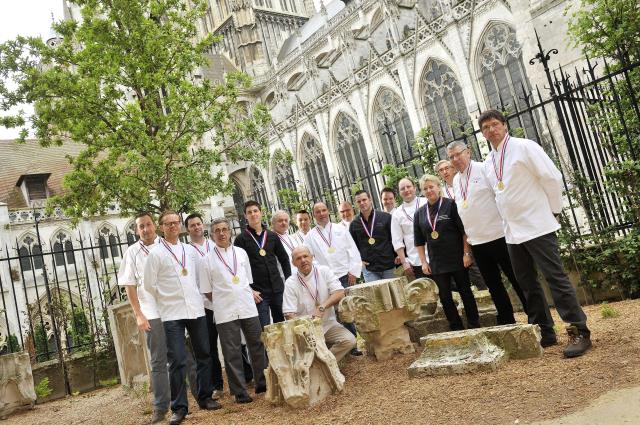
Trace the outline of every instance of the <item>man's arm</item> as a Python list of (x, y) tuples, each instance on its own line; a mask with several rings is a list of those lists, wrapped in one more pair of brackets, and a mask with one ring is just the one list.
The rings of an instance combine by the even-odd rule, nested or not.
[(159, 259), (152, 252), (148, 257), (146, 261), (143, 276), (143, 287), (158, 304), (157, 283), (157, 269), (159, 265)]
[(348, 247), (347, 252), (349, 256), (349, 284), (353, 285), (361, 273), (362, 267), (362, 262), (361, 258), (360, 253), (353, 239), (349, 233), (345, 232), (344, 234), (344, 238), (346, 242), (346, 246)]
[(562, 194), (563, 186), (561, 173), (553, 162), (540, 145), (532, 141), (527, 141), (524, 145), (524, 152), (526, 156), (526, 162), (527, 166), (532, 173), (539, 181), (546, 195), (553, 214), (558, 214), (562, 212)]
[(127, 297), (134, 312), (136, 318), (136, 322), (138, 327), (141, 331), (150, 331), (151, 327), (147, 319), (142, 312), (139, 302), (137, 291), (137, 286), (127, 285), (125, 288)]

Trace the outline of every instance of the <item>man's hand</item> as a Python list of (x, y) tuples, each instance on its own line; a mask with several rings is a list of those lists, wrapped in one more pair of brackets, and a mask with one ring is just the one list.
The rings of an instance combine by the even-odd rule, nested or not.
[(402, 265), (403, 269), (405, 274), (411, 276), (415, 276), (413, 268), (409, 262), (407, 261), (405, 261)]
[(399, 265), (403, 263), (401, 259), (399, 259), (401, 258), (396, 256), (394, 260), (394, 264), (397, 265)]
[(136, 320), (138, 328), (142, 331), (143, 331), (147, 332), (151, 330), (151, 327), (146, 317), (141, 313), (140, 315), (136, 316)]
[(423, 265), (422, 263), (422, 270), (425, 275), (431, 275), (431, 271), (430, 267), (428, 263), (424, 263)]
[(463, 264), (465, 268), (469, 268), (472, 264), (473, 263), (473, 259), (471, 255), (464, 254), (463, 257)]
[(364, 261), (362, 261), (363, 268), (364, 267), (365, 267), (369, 265), (371, 263)]
[(261, 297), (261, 293), (257, 291), (253, 290), (252, 289), (253, 295), (253, 297), (256, 304), (258, 304), (264, 300)]
[(326, 308), (324, 312), (320, 311), (319, 307), (321, 306), (316, 306), (316, 307), (312, 316), (315, 317), (323, 319), (321, 318), (323, 318), (325, 313), (326, 313)]
[(348, 285), (351, 286), (355, 284), (357, 279), (355, 276), (350, 273), (348, 273)]

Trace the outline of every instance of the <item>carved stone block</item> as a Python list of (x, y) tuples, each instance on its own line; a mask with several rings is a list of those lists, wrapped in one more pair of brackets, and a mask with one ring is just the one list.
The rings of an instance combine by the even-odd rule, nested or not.
[(344, 386), (344, 377), (340, 371), (334, 356), (325, 344), (322, 320), (303, 317), (266, 326), (262, 334), (262, 339), (267, 350), (269, 361), (269, 365), (265, 372), (267, 387), (266, 399), (275, 404), (285, 403), (294, 408), (300, 408), (315, 405), (331, 394), (341, 392)]
[(116, 353), (121, 383), (125, 386), (132, 386), (145, 382), (149, 382), (150, 370), (149, 352), (147, 348), (144, 334), (140, 332), (137, 326), (135, 315), (128, 301), (109, 307), (108, 311), (109, 315), (109, 323)]
[(0, 418), (5, 418), (17, 409), (24, 407), (33, 407), (36, 400), (30, 358), (28, 352), (20, 352), (0, 356)]
[(395, 353), (411, 353), (415, 351), (405, 322), (412, 320), (419, 316), (425, 307), (430, 305), (435, 306), (438, 299), (438, 290), (436, 284), (430, 279), (417, 279), (408, 284), (405, 276), (397, 278), (381, 280), (362, 284), (350, 287), (346, 290), (347, 296), (340, 301), (339, 312), (342, 322), (355, 323), (359, 333), (365, 340), (368, 353), (376, 356), (378, 360), (388, 359)]
[(539, 357), (544, 353), (540, 343), (540, 330), (538, 325), (508, 325), (433, 334), (420, 339), (425, 348), (422, 354), (408, 369), (409, 377), (458, 374), (479, 371), (494, 371), (509, 359), (523, 359)]

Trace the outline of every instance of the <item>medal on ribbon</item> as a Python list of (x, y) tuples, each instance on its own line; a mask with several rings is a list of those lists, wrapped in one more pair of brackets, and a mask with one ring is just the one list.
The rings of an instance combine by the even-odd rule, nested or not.
[(495, 160), (495, 151), (493, 151), (491, 156), (494, 170), (496, 177), (498, 181), (497, 186), (498, 190), (504, 190), (505, 186), (503, 179), (504, 160), (507, 146), (511, 136), (507, 133), (505, 137), (501, 151), (501, 155), (499, 163), (499, 169), (497, 168)]
[(266, 257), (266, 250), (263, 248), (266, 246), (267, 238), (267, 230), (263, 228), (262, 237), (261, 235), (261, 240), (259, 243), (258, 241), (248, 229), (244, 229), (251, 237), (259, 248), (259, 255), (264, 257), (265, 255)]
[(432, 230), (431, 235), (432, 239), (434, 239), (434, 240), (439, 238), (439, 234), (436, 229), (437, 222), (440, 208), (442, 203), (442, 198), (440, 198), (440, 199), (436, 213), (433, 222), (431, 221), (429, 209), (429, 205), (427, 205), (426, 212), (426, 217), (429, 224)]
[(205, 240), (206, 252), (201, 251), (199, 247), (195, 244), (190, 242), (190, 245), (194, 247), (201, 256), (201, 257), (205, 257), (206, 253), (207, 253), (209, 253), (210, 249), (208, 240)]
[[(407, 213), (404, 207), (404, 205), (402, 205), (401, 208), (403, 212), (409, 221), (413, 223), (414, 221), (413, 217)], [(419, 207), (419, 199), (417, 196), (416, 198), (415, 208), (414, 213)]]
[(301, 284), (307, 291), (313, 299), (315, 303), (315, 306), (318, 307), (320, 303), (319, 301), (318, 278), (317, 273), (317, 269), (318, 268), (314, 267), (315, 292), (315, 296), (305, 281), (302, 277), (298, 271), (297, 275), (298, 279)]
[(448, 184), (445, 182), (445, 190), (449, 198), (455, 201), (455, 193), (452, 193), (450, 192)]
[(364, 229), (364, 230), (368, 237), (368, 241), (369, 245), (374, 245), (376, 241), (373, 235), (374, 228), (376, 215), (375, 214), (375, 209), (373, 212), (373, 216), (371, 222), (371, 229), (369, 230), (366, 225), (363, 219), (362, 214), (360, 216), (360, 220)]
[(320, 226), (316, 226), (315, 228), (317, 232), (328, 247), (327, 251), (331, 254), (335, 253), (336, 249), (332, 245), (332, 225), (333, 224), (329, 223), (329, 238), (327, 239), (324, 235), (322, 231), (320, 230)]
[(283, 235), (280, 235), (280, 234), (276, 232), (276, 234), (283, 244), (288, 248), (290, 252), (293, 251), (294, 247), (293, 243), (287, 234)]
[(470, 162), (466, 173), (466, 182), (464, 186), (463, 187), (462, 180), (462, 174), (460, 177), (460, 182), (459, 182), (461, 193), (463, 198), (462, 207), (464, 209), (468, 208), (468, 203), (467, 201), (470, 178), (472, 167), (472, 162)]
[(141, 239), (139, 242), (142, 251), (148, 256), (149, 252), (150, 252), (148, 248), (146, 247), (142, 241)]
[(232, 283), (237, 284), (240, 282), (240, 278), (238, 275), (238, 268), (236, 252), (233, 246), (231, 246), (233, 257), (233, 270), (225, 260), (222, 255), (218, 249), (215, 245), (214, 250), (219, 259), (232, 276)]
[(185, 252), (184, 245), (182, 245), (182, 262), (180, 262), (175, 254), (169, 245), (165, 240), (166, 239), (160, 239), (163, 245), (171, 254), (175, 260), (181, 267), (181, 275), (183, 276), (187, 276), (188, 272), (186, 268), (186, 256)]

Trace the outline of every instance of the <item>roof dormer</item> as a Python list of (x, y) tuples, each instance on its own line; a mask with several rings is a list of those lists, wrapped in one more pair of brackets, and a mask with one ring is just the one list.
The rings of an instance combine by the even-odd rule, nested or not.
[(49, 196), (49, 190), (47, 184), (48, 180), (52, 173), (43, 173), (41, 174), (33, 174), (21, 175), (16, 185), (21, 191), (27, 204), (31, 207), (42, 206), (44, 202)]

